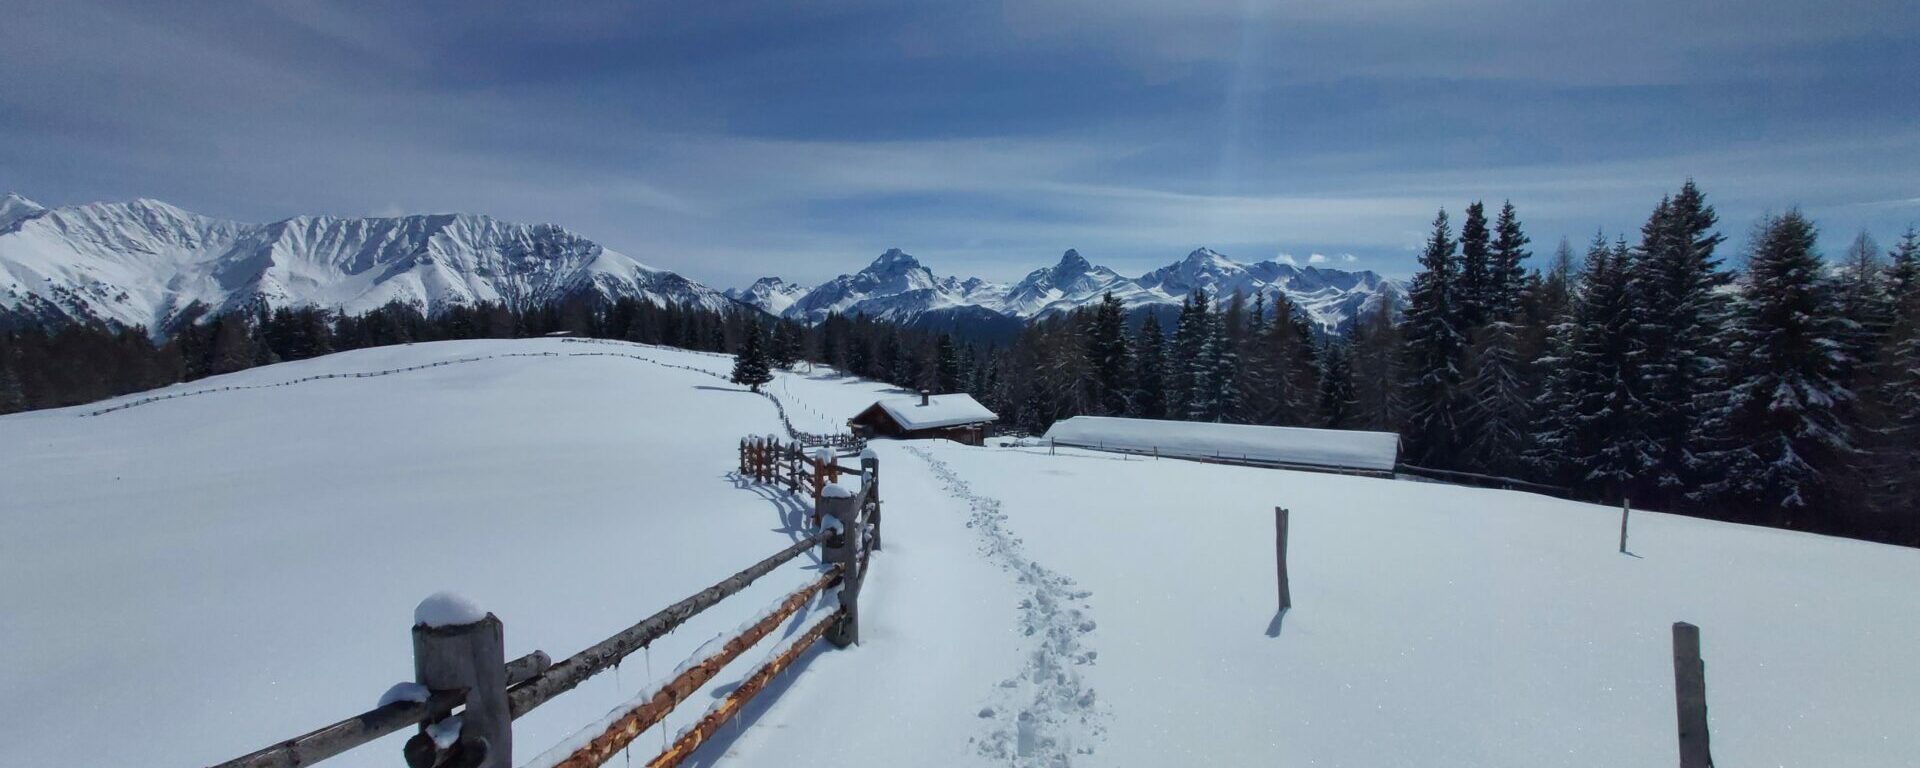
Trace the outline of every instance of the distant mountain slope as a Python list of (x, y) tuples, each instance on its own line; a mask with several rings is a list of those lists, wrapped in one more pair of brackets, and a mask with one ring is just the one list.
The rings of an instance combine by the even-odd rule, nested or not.
[(788, 283), (778, 277), (762, 277), (745, 289), (729, 289), (724, 291), (724, 295), (736, 301), (759, 309), (772, 315), (781, 315), (796, 301), (812, 289), (807, 286)]
[(204, 217), (152, 199), (45, 209), (15, 194), (0, 199), (0, 313), (31, 321), (68, 319), (101, 321), (164, 331), (197, 305), (215, 313), (253, 307), (321, 306), (358, 314), (397, 301), (429, 311), (489, 300), (523, 308), (582, 294), (695, 304), (716, 310), (734, 303), (722, 294), (672, 272), (652, 268), (556, 225), (515, 224), (480, 215), (444, 214), (380, 218), (297, 217), (267, 224), (246, 224)]
[[(1317, 323), (1331, 329), (1383, 302), (1399, 302), (1401, 286), (1370, 271), (1350, 271), (1272, 261), (1244, 264), (1202, 247), (1180, 261), (1132, 279), (1106, 267), (1093, 265), (1075, 250), (1068, 250), (1056, 265), (1035, 270), (1014, 285), (938, 276), (911, 256), (897, 249), (887, 251), (859, 273), (838, 276), (791, 302), (783, 311), (766, 302), (755, 305), (812, 324), (832, 313), (864, 313), (873, 317), (925, 326), (1002, 326), (1094, 304), (1108, 291), (1116, 295), (1132, 314), (1177, 305), (1198, 287), (1217, 299), (1239, 291), (1246, 295), (1284, 293)], [(768, 278), (735, 296), (759, 290)]]

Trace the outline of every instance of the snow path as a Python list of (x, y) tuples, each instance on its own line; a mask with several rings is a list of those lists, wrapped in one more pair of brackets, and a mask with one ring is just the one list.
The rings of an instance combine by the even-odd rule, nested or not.
[(981, 755), (1022, 768), (1063, 767), (1092, 754), (1105, 735), (1108, 712), (1077, 668), (1096, 664), (1097, 652), (1086, 647), (1084, 640), (1096, 627), (1086, 602), (1092, 593), (1077, 588), (1074, 581), (1027, 558), (1021, 540), (1004, 525), (1006, 517), (998, 500), (978, 494), (945, 463), (921, 448), (905, 446), (905, 450), (926, 462), (951, 495), (969, 504), (969, 527), (979, 536), (983, 553), (1015, 578), (1030, 594), (1020, 602), (1019, 626), (1025, 637), (1038, 638), (1019, 673), (1000, 682), (979, 716), (991, 724), (977, 745)]

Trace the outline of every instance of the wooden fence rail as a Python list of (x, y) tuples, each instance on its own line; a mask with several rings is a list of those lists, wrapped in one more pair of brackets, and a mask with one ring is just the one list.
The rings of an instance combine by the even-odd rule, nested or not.
[(293, 768), (310, 765), (414, 725), (421, 730), (402, 749), (409, 767), (418, 768), (514, 768), (511, 722), (608, 668), (817, 545), (827, 566), (822, 576), (793, 592), (712, 655), (697, 662), (605, 728), (604, 732), (555, 763), (572, 768), (601, 765), (706, 683), (724, 667), (829, 588), (836, 587), (837, 605), (827, 617), (757, 670), (650, 764), (677, 765), (815, 641), (824, 637), (840, 648), (858, 642), (857, 599), (872, 548), (878, 548), (878, 461), (869, 453), (861, 455), (860, 490), (852, 493), (838, 484), (842, 473), (852, 471), (823, 450), (808, 458), (800, 441), (741, 440), (741, 476), (784, 485), (791, 494), (808, 489), (832, 522), (785, 548), (556, 664), (540, 651), (506, 662), (501, 656), (503, 628), (491, 612), (438, 626), (421, 621), (414, 628), (417, 694), (217, 765), (221, 768)]

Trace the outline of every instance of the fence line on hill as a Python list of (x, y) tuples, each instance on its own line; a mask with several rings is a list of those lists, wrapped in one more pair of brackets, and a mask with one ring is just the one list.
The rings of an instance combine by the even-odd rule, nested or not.
[[(428, 618), (412, 627), (417, 683), (394, 687), (377, 708), (219, 764), (214, 768), (292, 768), (310, 765), (411, 726), (420, 728), (402, 750), (409, 768), (513, 768), (512, 721), (598, 674), (818, 545), (823, 568), (820, 576), (779, 599), (710, 652), (598, 722), (590, 724), (520, 768), (583, 768), (604, 764), (716, 676), (720, 670), (822, 596), (831, 594), (836, 605), (820, 620), (772, 656), (648, 764), (662, 767), (679, 765), (820, 638), (841, 649), (859, 643), (858, 599), (872, 553), (879, 545), (878, 459), (864, 452), (857, 468), (838, 464), (828, 452), (809, 460), (797, 440), (777, 448), (773, 439), (751, 438), (741, 441), (741, 479), (784, 486), (793, 495), (809, 489), (815, 501), (815, 533), (555, 664), (540, 650), (509, 662), (505, 660), (500, 619), (436, 596), (424, 603), (415, 618), (431, 615), (429, 604), (454, 607), (456, 618), (450, 623)], [(859, 491), (849, 491), (838, 483), (844, 473), (860, 477)], [(789, 462), (786, 476), (779, 475), (779, 462)], [(812, 473), (801, 479), (803, 465)]]

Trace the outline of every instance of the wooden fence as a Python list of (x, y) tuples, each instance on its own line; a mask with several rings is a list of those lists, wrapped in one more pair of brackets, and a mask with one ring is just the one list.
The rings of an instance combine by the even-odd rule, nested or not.
[[(494, 615), (473, 610), (450, 621), (427, 617), (439, 595), (424, 603), (412, 630), (416, 683), (394, 687), (377, 708), (219, 764), (214, 768), (292, 768), (310, 765), (411, 726), (419, 729), (402, 750), (409, 768), (514, 768), (512, 721), (603, 671), (817, 545), (826, 568), (818, 578), (790, 593), (744, 629), (664, 683), (652, 694), (563, 742), (573, 748), (550, 750), (537, 765), (582, 768), (604, 764), (712, 679), (723, 668), (829, 589), (837, 606), (750, 675), (650, 762), (650, 768), (679, 765), (820, 638), (842, 649), (859, 642), (857, 601), (872, 551), (879, 547), (878, 458), (862, 453), (857, 469), (832, 461), (806, 461), (814, 479), (798, 483), (801, 462), (786, 455), (801, 451), (797, 443), (753, 452), (755, 473), (748, 474), (748, 446), (773, 440), (742, 440), (742, 475), (758, 482), (782, 483), (777, 463), (792, 460), (783, 483), (792, 494), (806, 488), (815, 499), (815, 533), (555, 664), (540, 650), (509, 662), (504, 658), (503, 623)], [(857, 492), (839, 484), (844, 473), (861, 478)]]

